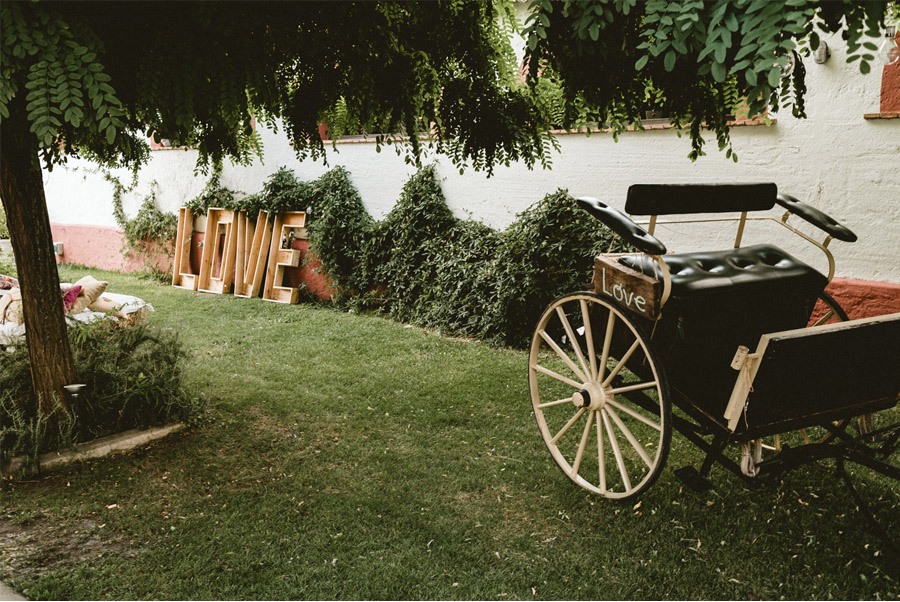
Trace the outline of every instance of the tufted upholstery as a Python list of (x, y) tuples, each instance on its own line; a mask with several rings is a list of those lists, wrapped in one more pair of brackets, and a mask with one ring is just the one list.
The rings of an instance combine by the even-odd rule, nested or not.
[[(669, 267), (672, 278), (672, 298), (683, 299), (709, 293), (730, 292), (740, 294), (751, 289), (755, 293), (775, 292), (783, 289), (786, 285), (797, 290), (810, 291), (815, 295), (822, 290), (827, 283), (826, 277), (811, 267), (773, 245), (763, 244), (716, 252), (698, 252), (664, 255), (663, 259)], [(655, 266), (639, 256), (623, 256), (619, 261), (626, 266), (652, 276)]]

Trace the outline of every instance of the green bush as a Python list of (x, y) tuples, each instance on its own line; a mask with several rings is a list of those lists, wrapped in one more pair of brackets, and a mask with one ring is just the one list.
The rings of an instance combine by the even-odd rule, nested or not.
[(383, 297), (392, 316), (398, 320), (417, 323), (427, 323), (424, 317), (436, 291), (434, 286), (436, 275), (435, 255), (441, 254), (440, 243), (447, 241), (460, 220), (453, 216), (435, 179), (433, 167), (425, 167), (408, 180), (397, 203), (382, 222), (378, 223), (370, 240), (370, 248), (366, 254), (364, 271), (370, 277), (369, 288), (385, 291)]
[[(128, 188), (110, 173), (105, 173), (104, 177), (113, 187), (113, 216), (124, 234), (122, 253), (125, 258), (139, 258), (143, 260), (143, 274), (160, 282), (171, 282), (171, 263), (174, 253), (178, 219), (176, 215), (161, 211), (157, 205), (155, 190), (145, 197), (134, 219), (129, 219), (124, 212), (123, 200), (126, 193), (131, 192), (137, 185), (136, 178)], [(167, 268), (158, 268), (157, 259), (162, 254), (170, 260)], [(157, 184), (153, 182), (154, 190)]]
[(0, 206), (0, 239), (6, 239), (10, 237), (9, 232), (7, 227), (6, 218), (4, 210), (2, 206)]
[(335, 300), (349, 302), (371, 288), (366, 275), (359, 267), (364, 261), (367, 245), (371, 238), (375, 222), (364, 208), (360, 195), (351, 182), (347, 171), (340, 166), (326, 173), (313, 184), (314, 194), (307, 207), (310, 212), (308, 229), (310, 245), (318, 259), (326, 266)]
[(26, 347), (20, 344), (12, 353), (5, 352), (0, 369), (0, 461), (22, 453), (35, 459), (38, 454), (134, 428), (141, 428), (194, 419), (203, 408), (198, 400), (188, 395), (182, 383), (182, 369), (186, 354), (174, 331), (157, 329), (145, 324), (122, 328), (106, 321), (71, 327), (69, 333), (76, 369), (76, 381), (88, 385), (66, 411), (59, 406), (54, 420), (45, 421), (38, 414), (35, 396), (31, 386), (29, 363)]
[(313, 250), (323, 258), (323, 271), (337, 284), (353, 282), (352, 291), (338, 295), (336, 300), (379, 307), (396, 319), (438, 329), (449, 334), (479, 337), (498, 344), (522, 347), (527, 344), (533, 327), (544, 307), (558, 295), (585, 288), (591, 280), (594, 255), (609, 248), (624, 249), (612, 233), (579, 208), (565, 191), (554, 192), (521, 214), (508, 229), (499, 232), (475, 221), (456, 219), (449, 209), (435, 176), (433, 165), (420, 170), (405, 185), (397, 203), (383, 221), (374, 224), (342, 170), (340, 186), (326, 186), (324, 178), (318, 182), (322, 189), (332, 189), (330, 194), (320, 193), (311, 225)]
[(580, 208), (564, 189), (550, 194), (518, 216), (515, 222), (502, 233), (502, 243), (495, 257), (492, 277), (495, 290), (486, 337), (505, 345), (522, 347), (528, 344), (533, 328), (545, 307), (555, 298), (566, 293), (589, 288), (593, 272), (593, 258), (602, 251), (618, 252), (627, 250), (621, 240), (598, 221)]

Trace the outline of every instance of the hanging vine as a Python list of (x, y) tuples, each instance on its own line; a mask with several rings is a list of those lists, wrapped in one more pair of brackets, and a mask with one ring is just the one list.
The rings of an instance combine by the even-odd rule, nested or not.
[[(128, 187), (107, 171), (103, 178), (113, 186), (113, 194), (112, 201), (114, 218), (123, 232), (123, 256), (127, 258), (140, 258), (142, 262), (142, 271), (154, 278), (164, 281), (170, 279), (171, 260), (174, 255), (174, 244), (177, 231), (177, 217), (173, 214), (163, 212), (158, 206), (156, 199), (157, 182), (151, 183), (151, 193), (144, 198), (134, 218), (128, 218), (125, 213), (123, 200), (125, 195), (133, 192), (137, 185), (135, 178)], [(159, 258), (162, 254), (166, 259), (166, 270), (159, 267)]]

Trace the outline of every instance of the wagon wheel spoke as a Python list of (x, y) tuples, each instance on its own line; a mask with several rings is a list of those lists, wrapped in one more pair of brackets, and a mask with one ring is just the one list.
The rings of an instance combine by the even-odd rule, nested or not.
[(648, 382), (630, 385), (625, 386), (616, 388), (610, 390), (609, 393), (614, 395), (621, 394), (634, 391), (643, 390), (655, 387), (659, 384), (655, 381), (651, 381), (653, 382)]
[(662, 424), (654, 421), (642, 415), (628, 407), (621, 404), (612, 399), (607, 401), (607, 404), (618, 410), (623, 412), (651, 427), (658, 431), (662, 431)]
[(615, 314), (610, 312), (607, 321), (601, 357), (599, 364), (597, 380), (603, 381), (605, 372), (609, 358), (611, 344), (615, 326)]
[(626, 365), (628, 361), (640, 345), (641, 340), (637, 339), (631, 346), (618, 362), (616, 365), (603, 382), (603, 386), (607, 387)]
[(597, 360), (594, 347), (593, 334), (587, 303), (583, 298), (579, 300), (582, 317), (582, 321), (585, 331), (585, 336), (590, 366), (590, 374), (591, 380), (599, 380), (598, 371)]
[(577, 390), (581, 388), (582, 384), (542, 366), (535, 364), (534, 367), (535, 370), (570, 386)]
[(568, 404), (572, 404), (572, 398), (564, 398), (553, 401), (538, 404), (538, 409), (543, 409), (560, 405)]
[(546, 331), (542, 331), (539, 333), (542, 338), (551, 348), (556, 354), (570, 369), (574, 374), (584, 382), (591, 380), (586, 375), (571, 359), (559, 346)]
[(602, 424), (605, 420), (602, 413), (598, 411), (596, 411), (597, 416), (595, 421), (598, 446), (599, 482), (599, 488), (601, 493), (605, 494), (607, 491), (605, 464), (606, 464), (604, 447), (604, 441)]
[(565, 425), (551, 440), (550, 442), (554, 444), (558, 442), (561, 437), (565, 435), (568, 431), (580, 418), (584, 414), (586, 410), (585, 408), (581, 408)]
[(577, 476), (579, 472), (587, 442), (588, 442), (591, 428), (594, 416), (594, 412), (588, 412), (588, 418), (585, 425), (576, 455), (575, 459), (572, 465), (572, 475)]
[(612, 448), (620, 475), (626, 489), (632, 489), (630, 478), (624, 462), (617, 438), (615, 437), (609, 415), (605, 410), (600, 410), (605, 419), (604, 421), (611, 448)]
[(836, 315), (834, 309), (829, 309), (824, 315), (815, 322), (812, 326), (819, 326), (828, 323)]
[[(571, 343), (573, 349), (583, 370), (583, 374), (587, 374), (590, 372), (585, 361), (582, 350), (569, 321), (563, 310), (563, 306), (557, 306), (556, 311), (557, 315)], [(586, 381), (590, 379), (584, 378), (582, 379)]]
[(635, 451), (648, 467), (652, 467), (652, 460), (643, 447), (636, 439), (631, 431), (622, 421), (613, 409), (607, 406), (604, 411), (610, 416), (615, 424), (625, 437)]

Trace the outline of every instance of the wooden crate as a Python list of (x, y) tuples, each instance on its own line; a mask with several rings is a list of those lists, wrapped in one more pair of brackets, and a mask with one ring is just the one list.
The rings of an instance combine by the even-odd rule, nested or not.
[(284, 286), (285, 274), (285, 268), (298, 267), (300, 260), (300, 251), (289, 247), (288, 242), (293, 232), (293, 239), (303, 239), (307, 238), (305, 223), (306, 217), (305, 212), (287, 212), (277, 215), (274, 221), (264, 288), (263, 293), (263, 299), (275, 302), (294, 304), (299, 301), (299, 289), (295, 287)]
[(237, 236), (235, 216), (234, 211), (217, 208), (209, 208), (207, 215), (207, 225), (197, 291), (221, 294), (230, 293), (235, 273), (234, 269), (237, 244)]
[[(659, 314), (662, 285), (660, 280), (632, 269), (618, 262), (619, 254), (608, 254), (596, 257), (593, 283), (594, 291), (603, 296), (610, 297), (620, 305), (633, 312), (651, 319), (656, 319)], [(646, 261), (653, 262), (648, 256)]]

